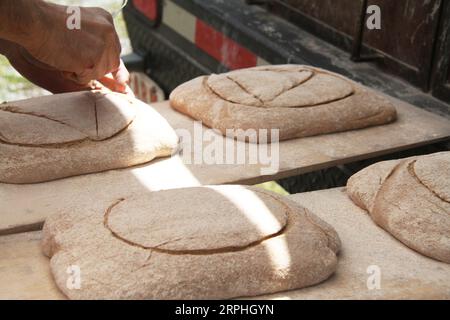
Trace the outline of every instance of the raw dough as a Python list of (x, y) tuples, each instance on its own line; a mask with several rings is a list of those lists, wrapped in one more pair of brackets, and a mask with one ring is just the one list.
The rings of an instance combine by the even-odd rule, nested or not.
[(0, 111), (0, 182), (21, 184), (42, 182), (77, 175), (127, 167), (147, 162), (157, 157), (168, 156), (177, 148), (178, 140), (177, 136), (165, 119), (150, 107), (143, 106), (135, 100), (120, 94), (95, 92), (78, 92), (76, 93), (60, 94), (1, 104)]
[[(344, 77), (321, 69), (299, 65), (277, 65), (238, 70), (223, 74), (199, 77), (181, 85), (172, 92), (170, 99), (172, 107), (181, 112), (201, 121), (206, 125), (219, 130), (225, 135), (232, 136), (240, 140), (259, 141), (259, 130), (279, 129), (279, 139), (283, 140), (362, 128), (389, 123), (396, 119), (396, 111), (393, 105), (384, 97)], [(256, 134), (240, 132), (236, 129), (246, 130), (251, 129), (258, 130)], [(227, 134), (227, 129), (234, 130)], [(268, 135), (263, 133), (263, 137)]]
[(430, 155), (377, 163), (359, 172), (350, 178), (347, 185), (347, 190), (350, 197), (357, 205), (368, 211), (375, 222), (409, 247), (425, 255), (450, 264), (450, 152), (443, 152)]
[[(285, 197), (253, 187), (230, 186), (187, 188), (145, 193), (118, 200), (106, 207), (95, 203), (70, 209), (56, 216), (48, 218), (44, 226), (43, 251), (51, 260), (51, 269), (57, 286), (71, 299), (213, 299), (252, 296), (310, 286), (327, 279), (336, 269), (340, 240), (333, 228), (305, 209)], [(66, 285), (68, 277), (67, 271), (70, 266), (77, 266), (81, 276), (81, 289), (70, 290)]]

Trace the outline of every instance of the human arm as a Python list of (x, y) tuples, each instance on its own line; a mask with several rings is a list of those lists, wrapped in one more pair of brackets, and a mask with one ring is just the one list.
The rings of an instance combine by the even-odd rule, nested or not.
[[(92, 80), (103, 80), (109, 73), (113, 77), (107, 81), (108, 85), (113, 91), (126, 92), (129, 75), (125, 67), (121, 64), (120, 55), (121, 48), (111, 15), (106, 11), (100, 8), (80, 8), (80, 29), (71, 29), (67, 27), (68, 7), (45, 2), (40, 0), (0, 0), (0, 38), (14, 44), (23, 49), (14, 51), (8, 57), (13, 65), (22, 66), (20, 71), (26, 77), (30, 74), (39, 76), (35, 69), (42, 70), (42, 78), (49, 78), (51, 88), (51, 74), (55, 76), (56, 86), (64, 79), (75, 83), (74, 88), (78, 86), (87, 87)], [(36, 76), (33, 76), (30, 80), (36, 83)]]

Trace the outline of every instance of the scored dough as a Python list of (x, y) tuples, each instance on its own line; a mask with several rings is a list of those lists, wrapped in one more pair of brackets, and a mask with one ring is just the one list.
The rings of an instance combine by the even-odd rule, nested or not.
[(393, 105), (384, 97), (342, 76), (321, 69), (298, 65), (278, 65), (274, 66), (265, 66), (239, 70), (223, 74), (198, 77), (176, 88), (169, 97), (173, 108), (198, 120), (208, 126), (219, 130), (225, 135), (229, 135), (241, 140), (260, 141), (258, 134), (266, 134), (263, 132), (253, 133), (249, 131), (243, 134), (242, 130), (279, 129), (279, 139), (283, 140), (362, 128), (389, 123), (396, 119), (396, 111)]
[[(116, 201), (108, 206), (95, 203), (77, 207), (47, 219), (44, 226), (42, 243), (44, 253), (51, 258), (50, 265), (56, 284), (67, 297), (74, 299), (215, 299), (257, 295), (305, 287), (316, 284), (328, 278), (336, 269), (340, 240), (333, 228), (299, 205), (277, 194), (256, 188), (231, 185), (177, 189), (139, 194)], [(81, 287), (78, 291), (67, 288), (67, 269), (71, 266), (78, 266), (81, 277)]]
[(21, 184), (42, 182), (77, 175), (127, 167), (147, 162), (157, 157), (170, 155), (177, 147), (178, 139), (174, 131), (162, 116), (150, 107), (144, 106), (136, 100), (114, 93), (88, 92), (78, 92), (76, 93), (60, 94), (1, 104), (0, 109), (0, 182)]
[(347, 185), (347, 190), (351, 199), (358, 205), (367, 211), (375, 222), (409, 247), (425, 255), (450, 264), (450, 152), (444, 152), (425, 156), (408, 158), (400, 160), (381, 162), (364, 169), (350, 178)]

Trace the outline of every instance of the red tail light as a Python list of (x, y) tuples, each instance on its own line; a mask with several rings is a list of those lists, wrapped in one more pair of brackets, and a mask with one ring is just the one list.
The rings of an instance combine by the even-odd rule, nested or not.
[(158, 19), (160, 15), (160, 11), (159, 13), (160, 7), (158, 1), (159, 0), (133, 0), (133, 4), (135, 8), (141, 12), (149, 19), (153, 21), (159, 20)]

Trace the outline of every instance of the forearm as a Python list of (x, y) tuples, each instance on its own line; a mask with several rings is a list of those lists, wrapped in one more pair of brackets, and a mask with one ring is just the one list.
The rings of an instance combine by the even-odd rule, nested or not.
[[(20, 68), (19, 62), (25, 64), (26, 70), (22, 72), (32, 70), (27, 63), (39, 63), (38, 69), (57, 70), (59, 75), (84, 87), (88, 85), (91, 81), (104, 79), (107, 74), (112, 73), (118, 89), (113, 89), (122, 92), (122, 88), (126, 89), (127, 73), (119, 73), (120, 68), (120, 57), (121, 47), (111, 14), (104, 9), (93, 7), (84, 8), (80, 6), (80, 14), (75, 17), (80, 20), (81, 29), (73, 29), (68, 26), (69, 11), (67, 6), (54, 4), (40, 0), (0, 0), (0, 38), (7, 41), (0, 41), (0, 52), (10, 57), (15, 57), (9, 52), (15, 45), (20, 46), (21, 60), (14, 59), (16, 67)], [(32, 71), (30, 78), (35, 76), (37, 72)]]
[(41, 0), (0, 0), (0, 39), (3, 39), (14, 42), (26, 47), (27, 43), (39, 36), (39, 33), (43, 31), (41, 27), (41, 23), (45, 16), (44, 13), (44, 7), (47, 5)]

